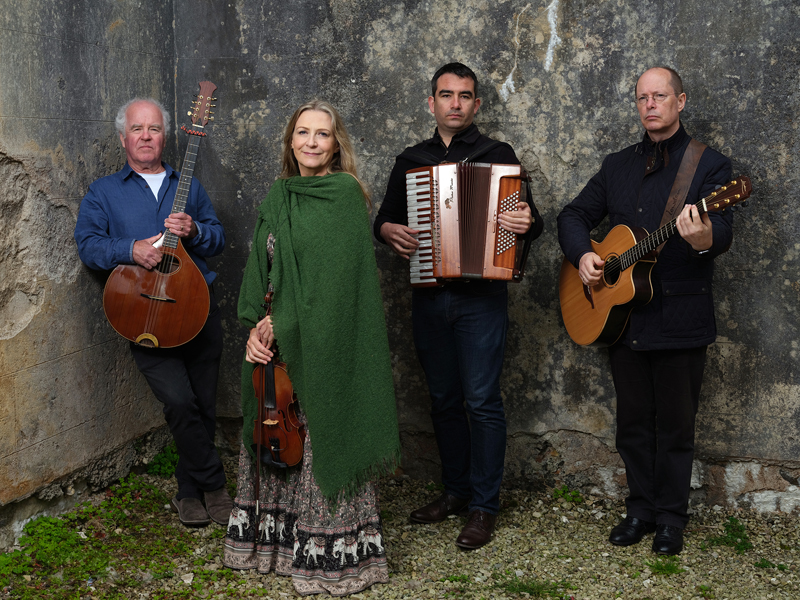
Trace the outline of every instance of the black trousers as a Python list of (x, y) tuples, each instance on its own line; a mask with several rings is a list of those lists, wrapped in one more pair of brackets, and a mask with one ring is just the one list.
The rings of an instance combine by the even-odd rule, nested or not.
[(165, 418), (176, 444), (179, 458), (175, 474), (178, 484), (178, 499), (191, 497), (203, 499), (203, 491), (211, 491), (224, 487), (226, 480), (223, 466), (214, 443), (216, 420), (216, 392), (222, 346), (221, 313), (211, 293), (211, 308), (207, 321), (200, 333), (191, 341), (181, 346), (167, 349), (149, 349), (131, 343), (131, 352), (139, 370), (145, 377), (156, 398), (162, 403)]
[(616, 447), (625, 464), (629, 494), (626, 500), (627, 515), (651, 522), (684, 528), (688, 520), (688, 504), (694, 449), (695, 421), (705, 363), (707, 347), (675, 350), (634, 351), (621, 343), (610, 348), (612, 374), (617, 396), (617, 424)]

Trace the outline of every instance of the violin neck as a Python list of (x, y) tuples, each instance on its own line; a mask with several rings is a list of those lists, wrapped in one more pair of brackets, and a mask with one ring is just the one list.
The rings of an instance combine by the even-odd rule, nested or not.
[(274, 358), (263, 366), (262, 373), (263, 380), (262, 381), (264, 393), (264, 397), (263, 404), (266, 409), (273, 409), (277, 408), (276, 393), (275, 394)]

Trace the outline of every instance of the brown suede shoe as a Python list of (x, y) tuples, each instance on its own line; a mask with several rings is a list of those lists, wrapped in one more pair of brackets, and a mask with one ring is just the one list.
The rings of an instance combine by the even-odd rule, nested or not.
[(414, 511), (410, 515), (410, 521), (418, 523), (433, 523), (442, 521), (449, 515), (458, 513), (465, 509), (469, 503), (470, 499), (460, 499), (447, 493), (443, 493), (439, 498), (427, 505)]
[(199, 499), (193, 498), (186, 498), (179, 500), (175, 496), (171, 501), (171, 507), (173, 511), (177, 513), (182, 524), (186, 526), (207, 526), (210, 522), (209, 515), (202, 503)]
[(205, 506), (209, 516), (215, 522), (222, 525), (227, 525), (231, 515), (233, 507), (233, 501), (230, 497), (225, 487), (219, 489), (211, 492), (204, 492), (205, 500)]
[(490, 541), (496, 524), (496, 516), (481, 510), (475, 510), (470, 513), (468, 522), (462, 530), (455, 543), (460, 547), (464, 549), (476, 549), (482, 547)]

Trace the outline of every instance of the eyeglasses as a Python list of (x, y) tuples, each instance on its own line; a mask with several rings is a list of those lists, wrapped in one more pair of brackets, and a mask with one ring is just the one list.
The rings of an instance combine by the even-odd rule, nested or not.
[(649, 95), (642, 95), (636, 98), (636, 103), (639, 105), (644, 105), (652, 98), (656, 104), (661, 104), (666, 101), (667, 98), (671, 96), (677, 96), (677, 93), (668, 94), (660, 93), (656, 93), (651, 96)]

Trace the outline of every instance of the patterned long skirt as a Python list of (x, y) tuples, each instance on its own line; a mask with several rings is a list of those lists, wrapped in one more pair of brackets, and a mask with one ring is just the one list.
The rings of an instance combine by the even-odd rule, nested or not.
[(388, 583), (388, 572), (375, 484), (367, 483), (351, 500), (339, 502), (334, 509), (322, 495), (312, 473), (312, 452), (310, 436), (307, 435), (302, 463), (285, 471), (263, 466), (261, 470), (259, 516), (256, 515), (255, 490), (255, 463), (242, 444), (239, 463), (237, 491), (224, 545), (223, 564), (234, 569), (257, 569), (260, 574), (275, 571), (278, 575), (291, 576), (295, 590), (302, 596), (326, 592), (333, 596), (343, 596), (361, 591), (375, 583)]

